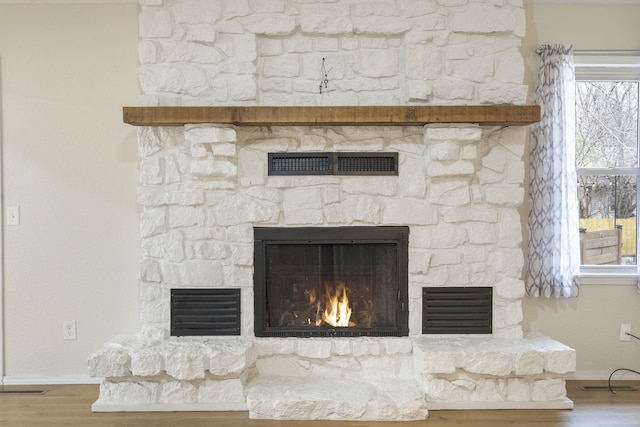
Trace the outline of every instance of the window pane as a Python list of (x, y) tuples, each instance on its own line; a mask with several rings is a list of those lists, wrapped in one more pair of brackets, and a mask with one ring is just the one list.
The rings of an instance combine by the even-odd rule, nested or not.
[(578, 180), (578, 193), (580, 216), (581, 263), (588, 265), (636, 265), (636, 212), (637, 190), (637, 177), (625, 175), (579, 175)]
[(638, 81), (577, 81), (576, 86), (576, 167), (581, 168), (604, 168), (608, 167), (627, 168), (638, 167)]

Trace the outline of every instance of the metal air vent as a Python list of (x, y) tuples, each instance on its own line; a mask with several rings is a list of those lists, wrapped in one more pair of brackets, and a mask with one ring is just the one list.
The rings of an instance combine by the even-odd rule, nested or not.
[(423, 313), (422, 334), (490, 334), (492, 330), (492, 287), (423, 287)]
[(171, 289), (171, 336), (205, 336), (240, 335), (240, 289)]
[(302, 175), (398, 175), (398, 153), (360, 152), (342, 152), (326, 153), (321, 152), (317, 153), (268, 153), (268, 175), (273, 176)]

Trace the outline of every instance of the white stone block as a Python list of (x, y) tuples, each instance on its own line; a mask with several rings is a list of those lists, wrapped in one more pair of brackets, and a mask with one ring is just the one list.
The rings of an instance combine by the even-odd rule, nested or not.
[(406, 338), (382, 338), (381, 341), (386, 354), (392, 356), (394, 355), (411, 354), (413, 350), (413, 340)]
[(471, 391), (464, 385), (458, 386), (447, 380), (443, 379), (430, 379), (425, 382), (424, 387), (427, 397), (427, 401), (450, 402), (463, 402), (470, 401)]
[(398, 2), (398, 6), (403, 16), (410, 17), (417, 17), (422, 16), (433, 13), (437, 11), (437, 5), (435, 1), (431, 0), (426, 1), (422, 0), (401, 0)]
[(214, 214), (215, 219), (214, 224), (222, 226), (230, 226), (251, 223), (273, 224), (278, 222), (280, 214), (280, 207), (274, 203), (262, 200), (253, 199), (242, 193), (232, 195), (228, 195), (214, 202), (209, 211)]
[(473, 83), (457, 79), (449, 78), (442, 78), (433, 82), (433, 94), (435, 98), (446, 101), (469, 100), (473, 99), (475, 88)]
[(168, 10), (164, 9), (143, 7), (140, 13), (139, 20), (139, 30), (141, 38), (153, 38), (170, 37), (173, 29), (172, 25), (171, 16)]
[(140, 318), (142, 322), (157, 323), (168, 322), (170, 319), (170, 308), (168, 299), (159, 299), (161, 300), (147, 301), (141, 301), (140, 306)]
[(428, 252), (418, 251), (413, 250), (409, 252), (409, 272), (417, 274), (423, 273), (427, 273), (429, 269), (432, 254)]
[(482, 129), (476, 125), (445, 125), (434, 124), (430, 125), (426, 125), (424, 137), (425, 143), (434, 140), (467, 141), (476, 141), (481, 139), (482, 135)]
[(207, 260), (218, 260), (225, 259), (229, 256), (229, 251), (226, 245), (213, 241), (198, 241), (193, 243), (192, 249), (192, 253), (191, 255), (193, 258)]
[(470, 396), (472, 401), (497, 402), (502, 402), (506, 400), (506, 395), (507, 393), (505, 381), (500, 379), (490, 379), (484, 378), (477, 381), (474, 391)]
[(241, 150), (238, 154), (238, 171), (239, 181), (242, 186), (245, 187), (256, 185), (262, 185), (266, 182), (267, 170), (264, 153), (251, 150)]
[(130, 357), (128, 352), (125, 348), (110, 347), (106, 346), (101, 349), (91, 354), (88, 361), (89, 371), (89, 375), (93, 377), (102, 377), (106, 378), (113, 377), (122, 377), (130, 374)]
[(332, 353), (339, 356), (350, 355), (352, 354), (351, 345), (351, 340), (332, 340)]
[(507, 32), (515, 30), (516, 23), (514, 14), (512, 8), (498, 8), (491, 4), (487, 3), (470, 3), (467, 8), (453, 14), (453, 25), (452, 30), (456, 32), (475, 33), (490, 33)]
[(524, 266), (524, 256), (521, 249), (511, 249), (505, 248), (503, 249), (496, 249), (489, 252), (488, 259), (488, 265), (491, 265), (495, 271), (499, 271), (508, 277), (521, 278), (522, 269)]
[(171, 206), (169, 209), (169, 226), (172, 228), (199, 226), (204, 226), (206, 222), (205, 211), (201, 208), (186, 206)]
[(242, 19), (241, 22), (244, 28), (251, 33), (270, 36), (284, 36), (293, 34), (296, 29), (296, 21), (294, 17), (285, 15), (271, 16), (262, 16), (254, 15)]
[(211, 91), (210, 82), (204, 69), (200, 68), (197, 64), (189, 63), (174, 63), (170, 64), (143, 64), (139, 69), (139, 81), (144, 92), (149, 93), (156, 93), (161, 92), (180, 94), (184, 96), (198, 97), (208, 95)]
[(159, 265), (158, 261), (146, 258), (143, 258), (140, 263), (140, 279), (146, 282), (153, 282), (157, 283), (162, 281), (162, 276), (160, 264)]
[(421, 81), (423, 80), (408, 80), (409, 101), (427, 101), (431, 100), (432, 96), (432, 86), (431, 82)]
[(526, 402), (531, 401), (531, 384), (529, 380), (515, 378), (511, 378), (507, 380), (507, 401)]
[(176, 231), (164, 234), (142, 239), (141, 250), (142, 255), (146, 257), (159, 258), (176, 262), (182, 261), (185, 257), (185, 253), (183, 237), (181, 233)]
[(168, 381), (161, 384), (160, 393), (160, 401), (164, 403), (188, 404), (197, 402), (198, 388), (192, 383), (184, 381)]
[(348, 5), (325, 5), (322, 7), (318, 7), (307, 9), (299, 18), (300, 28), (303, 33), (319, 35), (332, 35), (351, 34), (353, 31), (353, 26), (350, 17), (350, 9)]
[(135, 376), (155, 376), (160, 374), (163, 370), (161, 354), (155, 346), (151, 348), (133, 349), (130, 354), (131, 356), (131, 374)]
[(271, 357), (261, 357), (256, 360), (256, 369), (260, 375), (270, 375), (286, 377), (307, 376), (310, 374), (308, 367), (303, 366), (298, 357), (288, 356), (273, 356)]
[(201, 22), (210, 23), (214, 23), (222, 17), (221, 6), (221, 2), (210, 2), (202, 0), (181, 0), (181, 1), (171, 3), (169, 6), (175, 21), (179, 23), (192, 23), (196, 24)]
[(157, 157), (146, 157), (141, 160), (140, 165), (140, 171), (139, 180), (141, 184), (148, 185), (161, 184), (163, 181), (163, 176), (164, 172), (163, 163), (161, 159)]
[(391, 225), (393, 224), (406, 225), (424, 225), (437, 224), (437, 209), (433, 206), (423, 201), (415, 200), (398, 200), (395, 199), (387, 201), (384, 207), (382, 218), (382, 223)]
[(184, 134), (185, 142), (191, 145), (195, 144), (218, 143), (233, 143), (237, 141), (237, 133), (234, 127), (202, 125), (185, 125), (185, 130)]
[(328, 359), (331, 355), (332, 345), (331, 341), (323, 339), (307, 339), (299, 341), (297, 345), (297, 354), (301, 357), (311, 358), (318, 359)]
[(276, 355), (282, 355), (293, 354), (295, 353), (296, 345), (298, 340), (293, 338), (257, 338), (254, 342), (253, 348), (255, 351), (257, 357)]
[(325, 216), (328, 223), (333, 224), (351, 224), (355, 222), (359, 222), (367, 224), (379, 224), (381, 221), (381, 214), (382, 210), (381, 201), (372, 197), (361, 197), (354, 196), (345, 198), (341, 202), (328, 205), (324, 207)]
[(206, 380), (199, 386), (198, 390), (197, 401), (201, 403), (242, 403), (246, 401), (244, 391), (244, 387), (240, 379), (226, 379), (224, 380)]
[(544, 354), (538, 351), (525, 351), (516, 355), (515, 366), (515, 375), (520, 376), (537, 375), (542, 373), (544, 369)]
[(415, 341), (413, 350), (414, 358), (414, 364), (418, 372), (425, 374), (452, 374), (457, 371), (456, 353), (453, 351), (444, 350), (444, 351), (430, 349), (430, 344), (429, 340)]
[(354, 54), (350, 64), (355, 73), (362, 77), (376, 78), (396, 76), (399, 71), (399, 57), (397, 52), (392, 50), (373, 50), (369, 51), (361, 51)]
[(298, 57), (290, 55), (291, 56), (280, 56), (272, 58), (265, 58), (263, 68), (262, 77), (285, 77), (287, 78), (298, 77), (300, 73), (300, 63)]
[(167, 374), (178, 380), (186, 380), (201, 379), (205, 377), (204, 366), (204, 356), (198, 347), (192, 348), (184, 346), (167, 348), (163, 354), (164, 363), (163, 364)]
[(390, 37), (402, 35), (411, 29), (411, 24), (404, 20), (391, 19), (387, 16), (383, 17), (371, 17), (354, 19), (353, 26), (354, 24), (354, 33), (359, 34), (385, 35)]
[(460, 159), (461, 150), (459, 144), (454, 142), (450, 142), (442, 142), (434, 143), (429, 145), (430, 159), (436, 161), (443, 161), (456, 160)]
[(497, 296), (504, 298), (513, 300), (523, 298), (525, 295), (525, 286), (524, 281), (519, 279), (513, 278), (504, 278), (494, 286), (494, 290)]
[(345, 193), (352, 194), (360, 194), (391, 196), (395, 195), (397, 190), (396, 177), (373, 177), (369, 176), (364, 178), (358, 177), (349, 177), (341, 181), (341, 188)]
[(500, 146), (492, 148), (488, 154), (482, 158), (482, 163), (483, 167), (488, 168), (498, 173), (502, 173), (504, 171), (507, 159), (507, 153), (505, 148)]
[(374, 339), (364, 338), (358, 338), (352, 342), (352, 352), (355, 357), (366, 356), (377, 356), (381, 354), (381, 344), (378, 340)]
[(497, 242), (496, 230), (496, 226), (493, 224), (484, 223), (480, 222), (469, 222), (464, 225), (468, 229), (469, 243), (473, 244), (482, 245), (488, 245), (493, 244)]
[(433, 181), (432, 180), (429, 186), (429, 200), (433, 203), (438, 205), (459, 207), (468, 205), (471, 201), (469, 182), (466, 178), (461, 179), (456, 177), (448, 177), (443, 180)]
[(506, 51), (499, 56), (495, 76), (496, 80), (507, 83), (522, 84), (524, 77), (524, 62), (522, 56), (517, 48), (513, 48)]
[(442, 69), (442, 53), (440, 49), (431, 47), (426, 45), (409, 45), (406, 49), (406, 75), (409, 80), (432, 80), (436, 79), (440, 76)]
[(247, 76), (243, 76), (231, 77), (227, 79), (227, 85), (229, 96), (232, 101), (252, 101), (256, 99), (257, 95), (257, 85), (252, 74)]
[(100, 386), (100, 396), (96, 404), (128, 405), (145, 404), (151, 404), (158, 403), (159, 399), (159, 383), (143, 381), (137, 382), (130, 381), (114, 382), (104, 381)]
[(479, 374), (501, 376), (509, 375), (515, 368), (515, 355), (511, 353), (505, 353), (498, 351), (482, 351), (472, 350), (470, 351), (462, 351), (462, 357), (460, 361), (460, 367), (468, 372)]
[(283, 202), (282, 206), (285, 222), (290, 225), (299, 224), (321, 224), (323, 220), (321, 198), (321, 188), (300, 188), (298, 189), (292, 189), (288, 190), (283, 193)]
[(522, 105), (526, 104), (528, 92), (528, 87), (525, 85), (521, 85), (498, 83), (481, 84), (478, 88), (478, 99), (481, 104), (493, 104), (498, 105), (505, 104)]
[(495, 205), (515, 207), (519, 206), (522, 204), (524, 196), (524, 189), (520, 187), (503, 185), (491, 185), (484, 188), (486, 202)]
[(214, 287), (233, 286), (233, 283), (225, 283), (223, 261), (211, 260), (188, 260), (181, 263), (168, 263), (163, 266), (163, 276), (167, 283), (180, 286), (207, 287)]
[(168, 225), (166, 209), (163, 207), (158, 208), (148, 208), (144, 209), (141, 215), (140, 226), (140, 232), (142, 237), (150, 237), (168, 231)]
[(557, 401), (566, 399), (566, 384), (564, 380), (560, 379), (546, 379), (544, 380), (534, 381), (532, 388), (532, 401)]
[(464, 160), (459, 160), (457, 161), (444, 163), (442, 162), (430, 162), (427, 166), (427, 176), (432, 177), (445, 177), (465, 175), (472, 175), (475, 171), (475, 167), (472, 162)]

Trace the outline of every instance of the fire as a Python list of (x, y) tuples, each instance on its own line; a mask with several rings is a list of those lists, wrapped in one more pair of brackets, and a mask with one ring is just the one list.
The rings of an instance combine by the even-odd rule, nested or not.
[(323, 321), (332, 326), (343, 327), (353, 326), (354, 324), (349, 321), (352, 312), (347, 295), (347, 289), (341, 281), (332, 293), (329, 286), (325, 285), (326, 298), (327, 302), (327, 306), (322, 314), (322, 319), (317, 321), (321, 322)]

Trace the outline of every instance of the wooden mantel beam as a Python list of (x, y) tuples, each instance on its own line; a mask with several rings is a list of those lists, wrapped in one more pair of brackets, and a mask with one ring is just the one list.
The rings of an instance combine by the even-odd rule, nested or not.
[(168, 107), (123, 107), (123, 122), (136, 126), (179, 126), (187, 124), (230, 124), (241, 126), (414, 126), (432, 123), (476, 123), (482, 125), (525, 126), (540, 121), (540, 107), (536, 105), (472, 105), (468, 106), (235, 106), (204, 107), (190, 106)]

